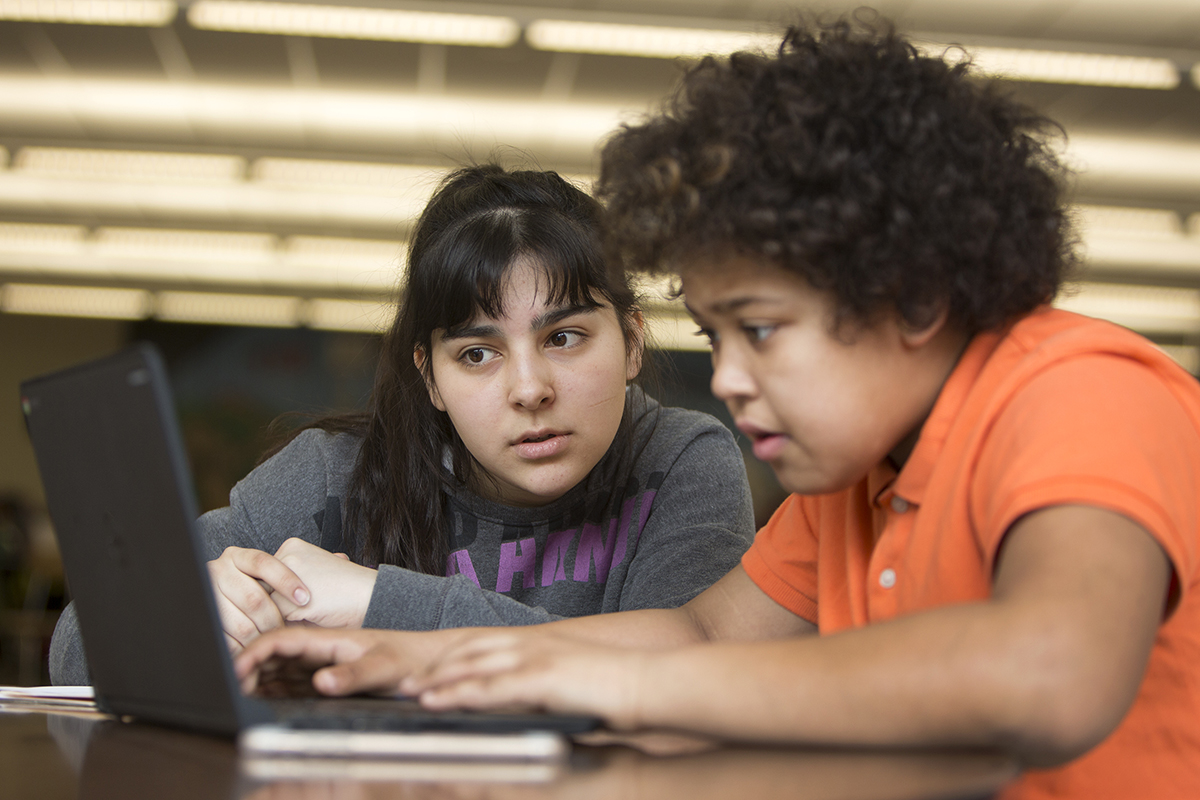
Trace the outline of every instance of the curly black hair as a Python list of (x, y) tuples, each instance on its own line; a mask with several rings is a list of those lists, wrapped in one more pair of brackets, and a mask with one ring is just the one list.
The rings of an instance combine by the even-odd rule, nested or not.
[(1066, 174), (1046, 143), (1060, 128), (971, 74), (967, 59), (956, 63), (925, 55), (884, 21), (844, 18), (832, 23), (799, 25), (788, 29), (777, 54), (736, 53), (726, 58), (707, 57), (689, 70), (663, 112), (641, 124), (624, 126), (603, 146), (598, 194), (607, 206), (611, 250), (628, 268), (653, 272), (685, 268), (688, 259), (728, 249), (768, 259), (835, 297), (836, 322), (870, 323), (880, 313), (893, 308), (907, 324), (921, 328), (945, 309), (951, 322), (970, 333), (995, 328), (1051, 300), (1074, 264), (1073, 240), (1062, 198)]

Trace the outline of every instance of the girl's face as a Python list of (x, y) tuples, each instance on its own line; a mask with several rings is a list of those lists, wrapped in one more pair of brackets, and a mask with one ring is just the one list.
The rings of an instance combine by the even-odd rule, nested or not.
[[(602, 458), (615, 436), (623, 413), (626, 381), (637, 375), (641, 358), (626, 358), (626, 344), (614, 309), (606, 305), (598, 308), (548, 305), (543, 270), (521, 258), (508, 273), (503, 305), (506, 314), (498, 319), (479, 315), (453, 333), (440, 328), (432, 334), (430, 399), (437, 408), (447, 413), (464, 444), (492, 480), (481, 479), (474, 488), (484, 497), (513, 506), (540, 506), (554, 501), (580, 482)], [(420, 367), (423, 357), (419, 351), (415, 356)]]

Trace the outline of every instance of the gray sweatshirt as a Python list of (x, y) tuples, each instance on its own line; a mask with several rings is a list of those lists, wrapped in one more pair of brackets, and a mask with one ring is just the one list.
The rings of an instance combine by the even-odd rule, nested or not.
[[(664, 407), (632, 388), (625, 411), (635, 420), (632, 454), (622, 453), (614, 446), (583, 481), (551, 504), (535, 508), (518, 508), (491, 502), (463, 488), (446, 491), (451, 547), (445, 577), (381, 565), (363, 627), (420, 630), (473, 626), (527, 625), (568, 617), (632, 609), (677, 607), (734, 568), (753, 537), (752, 503), (742, 456), (730, 432), (713, 417), (694, 411)], [(342, 529), (344, 500), (361, 442), (356, 436), (309, 429), (243, 479), (230, 492), (230, 506), (208, 512), (197, 521), (208, 559), (216, 559), (228, 545), (274, 553), (287, 538), (296, 536), (331, 551), (355, 552)], [(55, 684), (85, 684), (90, 681), (74, 609), (69, 605), (58, 622), (50, 649), (50, 675)]]

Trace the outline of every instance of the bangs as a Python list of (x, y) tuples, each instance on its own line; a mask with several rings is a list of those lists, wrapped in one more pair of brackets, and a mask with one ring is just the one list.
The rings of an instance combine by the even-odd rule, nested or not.
[(523, 258), (538, 270), (538, 287), (550, 305), (595, 307), (614, 301), (597, 236), (560, 214), (517, 208), (504, 208), (471, 217), (447, 230), (440, 238), (440, 245), (423, 254), (437, 269), (424, 270), (423, 287), (410, 282), (408, 294), (410, 301), (419, 299), (423, 306), (423, 339), (437, 329), (451, 331), (467, 325), (479, 315), (495, 318), (505, 317), (504, 298), (509, 272)]

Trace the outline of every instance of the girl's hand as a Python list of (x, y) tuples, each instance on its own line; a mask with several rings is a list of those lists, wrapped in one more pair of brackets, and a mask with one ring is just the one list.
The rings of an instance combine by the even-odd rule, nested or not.
[(432, 709), (464, 708), (483, 709), (526, 707), (561, 713), (587, 714), (601, 717), (615, 730), (630, 730), (639, 727), (641, 675), (651, 654), (637, 650), (601, 646), (530, 630), (507, 629), (474, 633), (448, 649), (427, 667), (400, 681), (399, 688), (403, 694), (419, 696), (422, 705)]
[(259, 550), (234, 547), (227, 547), (220, 557), (207, 564), (226, 641), (231, 653), (235, 654), (263, 633), (281, 627), (286, 623), (273, 597), (290, 597), (294, 608), (300, 608), (309, 602), (310, 593), (306, 585), (292, 570), (276, 557)]
[(303, 604), (295, 602), (287, 593), (274, 593), (271, 597), (279, 612), (289, 623), (304, 622), (323, 627), (340, 628), (361, 628), (374, 588), (377, 571), (354, 563), (344, 554), (334, 554), (297, 538), (285, 540), (274, 556), (294, 574), (300, 577), (311, 591), (311, 600)]

